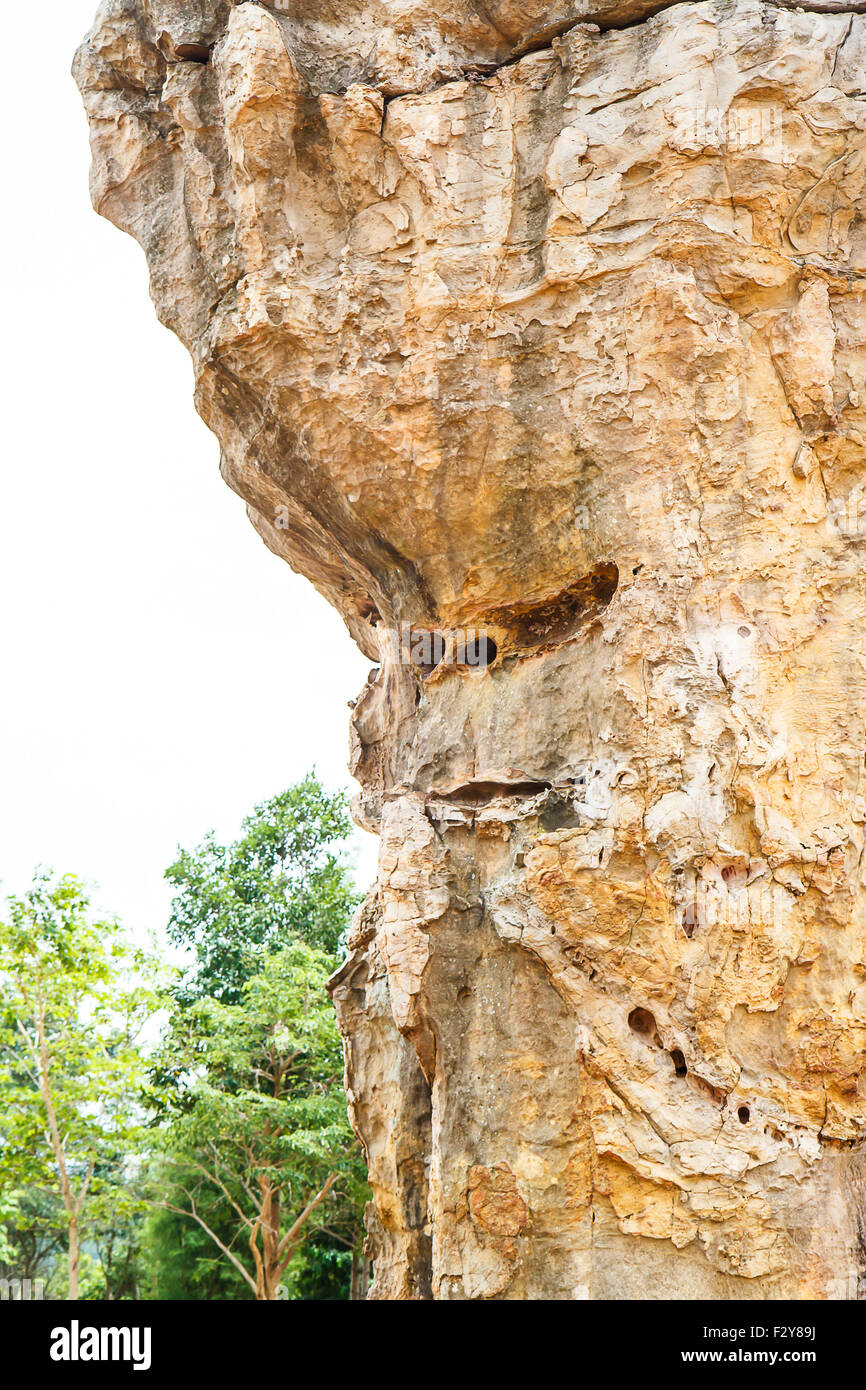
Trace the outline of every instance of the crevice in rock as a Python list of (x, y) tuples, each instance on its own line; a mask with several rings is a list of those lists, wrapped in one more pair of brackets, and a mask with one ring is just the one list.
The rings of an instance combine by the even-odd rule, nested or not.
[(554, 648), (570, 640), (607, 608), (616, 593), (619, 583), (619, 571), (615, 562), (603, 561), (595, 565), (592, 570), (555, 596), (541, 600), (490, 610), (487, 616), (490, 623), (512, 630), (514, 649), (508, 655), (533, 654)]
[(181, 61), (187, 61), (202, 64), (209, 63), (212, 51), (212, 46), (197, 42), (186, 42), (175, 45), (174, 50), (175, 56)]
[(694, 1089), (720, 1107), (724, 1106), (728, 1093), (722, 1088), (714, 1085), (693, 1073), (689, 1073), (688, 1080)]
[(480, 780), (465, 783), (447, 792), (438, 792), (435, 797), (436, 801), (475, 806), (484, 805), (492, 800), (504, 798), (532, 798), (552, 791), (553, 784), (547, 781), (534, 781), (512, 782), (493, 780)]

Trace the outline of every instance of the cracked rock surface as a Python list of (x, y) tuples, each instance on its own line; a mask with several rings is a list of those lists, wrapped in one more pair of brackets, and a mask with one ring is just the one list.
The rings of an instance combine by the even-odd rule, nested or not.
[(380, 875), (353, 928), (350, 958), (332, 984), (345, 1041), (350, 1111), (370, 1164), (374, 1298), (858, 1298), (866, 1273), (866, 1063), (864, 439), (866, 428), (866, 14), (834, 0), (800, 9), (742, 0), (667, 5), (646, 0), (284, 0), (278, 5), (209, 0), (105, 0), (75, 63), (92, 128), (94, 205), (145, 247), (157, 311), (193, 355), (199, 410), (222, 444), (222, 469), (266, 543), (328, 596), (375, 667), (351, 718), (358, 821), (381, 834)]

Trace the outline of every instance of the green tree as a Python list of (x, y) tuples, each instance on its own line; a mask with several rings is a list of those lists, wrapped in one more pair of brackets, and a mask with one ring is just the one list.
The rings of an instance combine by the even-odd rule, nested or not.
[(55, 880), (39, 871), (25, 897), (8, 899), (0, 931), (0, 1192), (38, 1192), (58, 1197), (67, 1255), (68, 1298), (78, 1299), (82, 1237), (91, 1213), (101, 1209), (112, 1187), (122, 1180), (127, 1157), (136, 1150), (139, 1127), (136, 1101), (144, 1076), (140, 1034), (154, 1007), (154, 994), (139, 981), (145, 955), (129, 948), (116, 921), (92, 920), (88, 893), (72, 875)]
[[(341, 1047), (325, 985), (333, 964), (332, 958), (297, 938), (264, 956), (260, 971), (242, 984), (239, 1004), (209, 997), (179, 1002), (164, 1044), (179, 1079), (162, 1133), (165, 1160), (172, 1170), (173, 1192), (162, 1197), (162, 1207), (195, 1222), (260, 1301), (274, 1300), (293, 1261), (316, 1234), (351, 1249), (357, 1244), (366, 1189), (362, 1162), (347, 1120)], [(212, 1216), (216, 1202), (234, 1215), (232, 1239), (216, 1229)]]
[(56, 1290), (63, 1280), (59, 1280), (65, 1251), (65, 1222), (62, 1203), (57, 1191), (44, 1191), (37, 1187), (28, 1187), (18, 1192), (7, 1190), (4, 1197), (0, 1197), (0, 1209), (4, 1222), (0, 1239), (0, 1278), (39, 1281), (50, 1291)]
[[(295, 786), (254, 808), (236, 841), (223, 846), (210, 834), (196, 850), (182, 852), (166, 874), (175, 889), (169, 932), (174, 942), (189, 952), (190, 965), (173, 997), (179, 1015), (204, 1000), (241, 1008), (248, 1006), (247, 982), (265, 968), (268, 957), (291, 943), (304, 942), (323, 953), (329, 971), (335, 968), (352, 909), (359, 900), (341, 855), (351, 827), (344, 795), (328, 795), (312, 773)], [(247, 1228), (216, 1183), (205, 1182), (200, 1171), (184, 1168), (181, 1154), (175, 1151), (171, 1165), (160, 1170), (158, 1180), (166, 1206), (151, 1213), (147, 1232), (151, 1287), (156, 1297), (242, 1298), (255, 1296), (248, 1278), (257, 1276)], [(336, 1235), (313, 1221), (283, 1280), (292, 1297), (349, 1297), (353, 1250), (361, 1244), (361, 1201), (351, 1184), (340, 1178), (327, 1197), (327, 1218)], [(193, 1105), (185, 1048), (164, 1047), (152, 1070), (155, 1104), (169, 1130), (182, 1110)], [(333, 1084), (346, 1157), (357, 1163), (357, 1146), (345, 1120), (345, 1097), (335, 1064)], [(338, 1058), (339, 1042), (335, 1018), (324, 993), (322, 980), (323, 1019)], [(197, 1214), (205, 1225), (190, 1220), (188, 1191), (194, 1191)], [(234, 1263), (221, 1251), (224, 1245), (235, 1257)]]
[(184, 1214), (182, 1203), (186, 1200), (186, 1190), (200, 1186), (200, 1176), (193, 1169), (187, 1170), (176, 1159), (157, 1167), (153, 1175), (152, 1196), (153, 1204), (147, 1218), (144, 1239), (146, 1258), (144, 1264), (143, 1297), (148, 1300), (167, 1301), (240, 1301), (254, 1299), (254, 1294), (247, 1281), (223, 1254), (220, 1244), (232, 1248), (251, 1274), (253, 1268), (252, 1257), (235, 1213), (228, 1202), (217, 1191), (209, 1195), (200, 1191), (199, 1206), (209, 1228), (219, 1237), (219, 1245), (194, 1221)]
[(243, 823), (241, 838), (229, 845), (219, 844), (212, 832), (194, 851), (183, 851), (165, 874), (175, 891), (168, 931), (174, 943), (193, 952), (194, 966), (185, 984), (185, 999), (209, 997), (234, 1005), (241, 1001), (245, 982), (259, 969), (262, 955), (298, 938), (336, 958), (351, 912), (359, 899), (340, 854), (351, 828), (344, 794), (328, 795), (312, 772), (301, 782), (257, 807)]
[(144, 1154), (124, 1155), (117, 1166), (102, 1173), (96, 1169), (96, 1191), (88, 1218), (86, 1270), (84, 1259), (80, 1296), (91, 1301), (137, 1301), (142, 1295), (148, 1278), (144, 1257), (144, 1229), (148, 1211), (143, 1196), (147, 1181)]

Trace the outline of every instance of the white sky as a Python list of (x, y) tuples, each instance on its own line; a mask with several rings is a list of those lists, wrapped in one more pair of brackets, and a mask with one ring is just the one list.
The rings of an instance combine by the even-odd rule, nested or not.
[[(313, 762), (328, 787), (347, 786), (348, 700), (359, 693), (371, 662), (357, 651), (339, 618), (311, 586), (266, 550), (218, 473), (218, 445), (193, 410), (191, 365), (181, 345), (155, 320), (141, 248), (91, 211), (86, 120), (69, 69), (75, 47), (92, 23), (98, 0), (43, 0), (42, 5), (3, 6), (0, 35), (8, 56), (0, 96), (5, 143), (0, 250), (4, 320), (0, 382), (3, 408), (0, 536), (2, 684), (0, 688), (0, 878), (4, 891), (21, 891), (38, 862), (98, 884), (97, 902), (138, 932), (164, 924), (170, 898), (162, 876), (178, 845), (193, 846), (210, 827), (229, 837), (252, 806), (302, 776)], [(363, 887), (374, 877), (375, 840), (357, 831), (358, 877)]]

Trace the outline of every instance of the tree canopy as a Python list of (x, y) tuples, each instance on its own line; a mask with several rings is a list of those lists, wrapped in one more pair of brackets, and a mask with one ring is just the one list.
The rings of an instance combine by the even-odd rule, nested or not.
[[(343, 1058), (325, 986), (332, 962), (323, 953), (296, 939), (266, 957), (261, 971), (244, 984), (242, 1002), (232, 1006), (209, 997), (178, 1007), (165, 1043), (183, 1079), (173, 1095), (162, 1131), (164, 1161), (174, 1181), (174, 1193), (162, 1200), (165, 1207), (198, 1223), (259, 1299), (274, 1299), (297, 1250), (317, 1231), (325, 1231), (351, 1251), (358, 1241), (357, 1221), (365, 1196), (364, 1170), (347, 1121), (342, 1079)], [(214, 1201), (233, 1214), (234, 1238), (229, 1242), (209, 1221)]]
[(172, 979), (152, 954), (131, 945), (117, 922), (94, 912), (87, 889), (74, 877), (37, 872), (29, 891), (0, 907), (0, 1275), (47, 1280), (51, 1298), (347, 1298), (357, 1282), (367, 1181), (359, 1147), (348, 1123), (341, 1044), (327, 988), (357, 896), (342, 856), (350, 827), (344, 795), (329, 795), (313, 775), (253, 809), (236, 841), (223, 845), (210, 833), (195, 850), (181, 850), (166, 874), (175, 891), (165, 940), (180, 949), (181, 962)]
[(256, 807), (243, 822), (240, 839), (224, 846), (210, 833), (193, 851), (182, 850), (165, 875), (175, 890), (168, 930), (172, 941), (192, 952), (194, 963), (184, 985), (186, 998), (209, 996), (227, 1003), (239, 1003), (245, 981), (257, 970), (261, 956), (295, 938), (305, 941), (335, 959), (358, 895), (341, 855), (351, 827), (344, 795), (328, 795), (312, 772), (296, 785)]
[[(146, 965), (144, 953), (129, 947), (116, 921), (94, 919), (85, 887), (71, 875), (56, 880), (39, 872), (25, 896), (9, 898), (0, 928), (0, 1188), (15, 1205), (17, 1223), (33, 1237), (45, 1220), (45, 1205), (66, 1228), (69, 1298), (78, 1297), (82, 1226), (100, 1218), (115, 1199), (128, 1160), (137, 1150), (142, 1115), (137, 1103), (144, 1076), (141, 1035), (156, 1006), (156, 993), (139, 979)], [(33, 1198), (42, 1193), (43, 1210)]]

